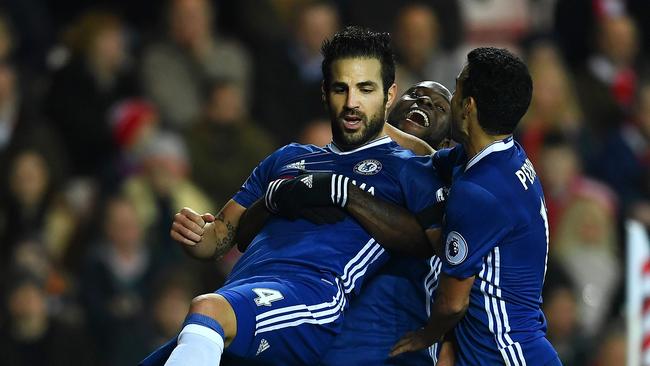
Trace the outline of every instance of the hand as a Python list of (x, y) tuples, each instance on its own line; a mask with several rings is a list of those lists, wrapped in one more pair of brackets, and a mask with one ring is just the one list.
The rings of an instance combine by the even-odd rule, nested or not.
[(322, 207), (329, 207), (336, 206), (344, 208), (347, 203), (348, 187), (350, 183), (350, 179), (339, 174), (325, 173), (311, 173), (302, 175), (292, 179), (279, 179), (270, 183), (265, 194), (265, 203), (267, 208), (274, 213), (290, 219), (295, 219), (301, 216), (301, 212), (306, 212), (305, 208)]
[(437, 341), (433, 339), (426, 333), (426, 328), (422, 328), (416, 331), (408, 333), (393, 346), (389, 355), (391, 357), (393, 357), (403, 353), (408, 352), (418, 351), (427, 348)]
[(201, 215), (189, 208), (185, 207), (174, 216), (174, 220), (171, 227), (170, 234), (173, 239), (184, 245), (193, 246), (200, 242), (203, 234), (204, 234), (204, 227), (206, 223), (213, 222), (215, 219), (214, 215), (207, 213)]
[(441, 345), (440, 351), (436, 365), (439, 366), (454, 366), (455, 362), (455, 346), (453, 342), (449, 340), (444, 340)]

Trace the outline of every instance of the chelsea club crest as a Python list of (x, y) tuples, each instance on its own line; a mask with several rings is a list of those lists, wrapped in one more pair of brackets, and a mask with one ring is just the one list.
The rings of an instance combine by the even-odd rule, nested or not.
[(372, 159), (366, 159), (356, 164), (353, 170), (356, 173), (364, 175), (374, 175), (378, 173), (382, 168), (382, 164), (378, 160)]

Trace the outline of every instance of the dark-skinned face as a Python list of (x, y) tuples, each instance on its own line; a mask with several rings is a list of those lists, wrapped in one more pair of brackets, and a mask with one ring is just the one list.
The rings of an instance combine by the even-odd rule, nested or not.
[(449, 137), (451, 109), (450, 102), (450, 93), (445, 87), (438, 83), (431, 81), (424, 81), (414, 85), (406, 91), (396, 103), (389, 115), (388, 120), (402, 131), (418, 137), (428, 142), (433, 146), (437, 146), (443, 139)]

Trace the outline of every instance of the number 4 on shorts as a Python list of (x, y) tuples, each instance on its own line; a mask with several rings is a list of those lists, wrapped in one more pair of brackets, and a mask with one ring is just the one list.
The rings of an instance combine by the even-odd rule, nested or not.
[(263, 288), (253, 288), (252, 291), (256, 293), (258, 297), (254, 299), (257, 306), (271, 306), (274, 301), (282, 300), (284, 298), (282, 294), (278, 291), (273, 289)]

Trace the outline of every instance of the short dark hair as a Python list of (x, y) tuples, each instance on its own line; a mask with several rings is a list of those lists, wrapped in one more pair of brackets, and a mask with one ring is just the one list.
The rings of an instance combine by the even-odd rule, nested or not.
[(490, 47), (473, 49), (468, 55), (468, 75), (462, 84), (463, 98), (471, 96), (476, 100), (478, 119), (480, 126), (488, 133), (496, 135), (512, 133), (530, 105), (532, 94), (532, 80), (527, 67), (523, 61), (507, 50)]
[(359, 57), (360, 58), (370, 58), (379, 59), (381, 66), (381, 74), (384, 93), (386, 94), (388, 90), (395, 80), (395, 63), (394, 54), (391, 45), (391, 37), (389, 33), (385, 32), (375, 32), (369, 29), (357, 26), (349, 26), (335, 34), (332, 38), (325, 41), (321, 48), (321, 53), (323, 57), (322, 66), (322, 70), (326, 90), (329, 86), (331, 78), (331, 64), (338, 59)]

